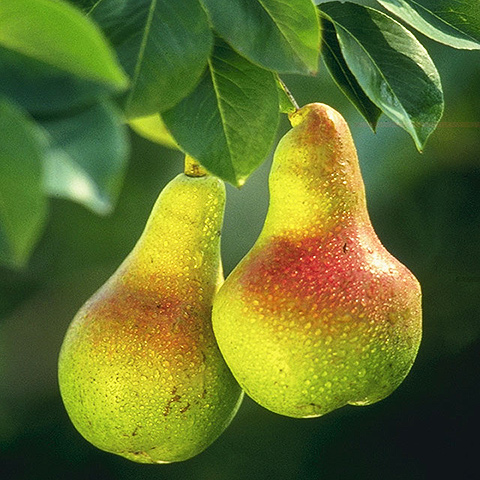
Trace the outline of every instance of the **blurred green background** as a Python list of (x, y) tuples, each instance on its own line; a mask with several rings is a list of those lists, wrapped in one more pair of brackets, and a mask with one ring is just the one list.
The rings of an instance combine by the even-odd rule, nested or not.
[[(300, 105), (317, 100), (332, 105), (347, 118), (358, 148), (373, 224), (385, 246), (417, 275), (424, 290), (424, 338), (416, 363), (406, 381), (389, 398), (368, 407), (345, 407), (322, 418), (299, 420), (275, 415), (246, 398), (231, 426), (211, 447), (195, 458), (182, 463), (161, 466), (139, 465), (95, 449), (75, 431), (62, 405), (56, 379), (56, 362), (63, 335), (76, 310), (106, 280), (133, 246), (140, 233), (158, 193), (169, 180), (182, 170), (182, 155), (153, 144), (132, 133), (132, 153), (124, 187), (114, 214), (104, 219), (69, 201), (51, 199), (49, 224), (27, 270), (20, 272), (0, 269), (0, 479), (120, 479), (211, 480), (276, 479), (430, 479), (436, 476), (469, 479), (477, 476), (477, 447), (473, 441), (480, 425), (478, 407), (480, 396), (480, 73), (479, 52), (454, 51), (422, 39), (434, 58), (443, 80), (447, 106), (443, 121), (431, 138), (423, 155), (417, 153), (408, 135), (382, 116), (376, 136), (334, 85), (323, 67), (317, 78), (284, 77)], [(242, 190), (229, 189), (223, 240), (224, 267), (227, 275), (253, 244), (262, 226), (268, 203), (267, 177), (270, 159), (250, 179)], [(283, 118), (279, 135), (288, 130), (288, 122)]]

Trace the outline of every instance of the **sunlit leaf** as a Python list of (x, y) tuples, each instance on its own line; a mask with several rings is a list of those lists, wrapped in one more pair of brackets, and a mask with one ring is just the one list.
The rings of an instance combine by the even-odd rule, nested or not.
[(128, 122), (131, 128), (138, 134), (152, 141), (167, 147), (175, 149), (179, 147), (166, 127), (160, 115), (161, 114), (154, 114), (149, 116), (133, 119)]
[(126, 87), (127, 79), (118, 64), (111, 50), (97, 26), (79, 11), (63, 1), (39, 0), (1, 0), (0, 5), (0, 46), (55, 67), (83, 78), (109, 83), (120, 89)]
[(410, 25), (425, 35), (437, 41), (458, 49), (480, 49), (480, 2), (476, 0), (377, 0), (380, 4)]

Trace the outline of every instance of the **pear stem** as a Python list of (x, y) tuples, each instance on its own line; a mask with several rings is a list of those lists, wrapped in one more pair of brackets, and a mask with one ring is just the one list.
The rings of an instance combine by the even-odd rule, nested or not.
[(185, 155), (184, 174), (191, 177), (202, 177), (207, 175), (207, 171), (201, 166), (199, 162), (189, 155)]
[[(290, 90), (279, 76), (277, 76), (279, 82), (282, 88), (292, 104), (295, 108), (295, 111), (299, 110), (299, 106)], [(294, 113), (293, 111), (292, 113), (288, 115), (290, 115)]]

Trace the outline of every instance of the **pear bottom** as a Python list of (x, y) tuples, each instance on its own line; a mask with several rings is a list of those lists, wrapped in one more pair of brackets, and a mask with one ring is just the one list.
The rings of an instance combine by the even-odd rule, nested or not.
[[(162, 319), (161, 302), (153, 297), (149, 300), (144, 298), (141, 305), (132, 305), (127, 292), (119, 297), (100, 291), (80, 310), (67, 333), (59, 360), (59, 382), (66, 409), (77, 430), (91, 443), (101, 449), (141, 463), (166, 463), (186, 460), (201, 452), (221, 434), (231, 421), (241, 403), (242, 393), (221, 357), (210, 329), (191, 327), (198, 322), (195, 312), (191, 314), (188, 321), (173, 322), (170, 316)], [(138, 320), (144, 317), (157, 316), (158, 322), (154, 325)], [(203, 318), (205, 311), (197, 313)], [(116, 285), (115, 292), (122, 288)]]
[[(421, 292), (419, 283), (409, 271), (383, 249), (377, 266), (368, 257), (369, 253), (361, 252), (357, 256), (343, 254), (341, 242), (333, 242), (334, 262), (340, 262), (333, 268), (328, 267), (317, 240), (311, 243), (316, 246), (312, 252), (301, 248), (302, 241), (291, 242), (276, 240), (254, 248), (232, 272), (216, 295), (212, 317), (214, 331), (220, 349), (233, 374), (246, 393), (262, 406), (274, 412), (293, 417), (311, 417), (323, 415), (346, 404), (367, 405), (385, 398), (399, 386), (413, 365), (421, 340)], [(370, 265), (369, 269), (359, 268), (364, 264)], [(323, 274), (334, 270), (334, 275)]]
[[(408, 312), (392, 314), (383, 325), (375, 325), (343, 312), (339, 318), (297, 317), (288, 314), (280, 318), (258, 313), (239, 302), (223, 301), (220, 297), (216, 306), (214, 327), (223, 355), (239, 383), (250, 397), (264, 407), (276, 413), (297, 418), (318, 417), (347, 404), (358, 405), (367, 405), (385, 398), (399, 386), (412, 367), (420, 341), (418, 329), (409, 329), (403, 322)], [(331, 327), (332, 319), (335, 325)]]
[[(331, 333), (328, 328), (315, 328), (308, 334), (300, 329), (310, 330), (308, 318), (297, 331), (287, 326), (293, 319), (284, 326), (266, 317), (264, 325), (256, 324), (254, 313), (241, 327), (237, 319), (232, 318), (232, 325), (228, 327), (228, 320), (216, 329), (224, 355), (237, 380), (251, 398), (267, 409), (279, 414), (297, 418), (318, 417), (346, 405), (367, 405), (381, 400), (389, 395), (399, 386), (410, 370), (418, 350), (418, 341), (409, 334), (396, 336), (394, 340), (385, 343), (386, 336), (392, 337), (388, 329), (376, 328), (378, 334), (369, 340), (358, 338), (363, 334), (370, 335), (370, 327), (356, 328), (355, 335), (348, 335), (351, 330), (346, 326)], [(228, 328), (236, 328), (236, 339), (234, 343), (228, 341)], [(242, 336), (249, 339), (244, 343), (238, 340)], [(348, 321), (346, 314), (342, 321)]]

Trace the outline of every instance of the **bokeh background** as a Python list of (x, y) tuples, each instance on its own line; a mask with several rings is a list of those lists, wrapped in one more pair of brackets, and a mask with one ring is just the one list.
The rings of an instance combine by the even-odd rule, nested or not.
[[(480, 381), (480, 53), (456, 51), (422, 39), (438, 66), (445, 90), (446, 106), (445, 116), (421, 156), (406, 133), (382, 116), (375, 135), (334, 85), (323, 66), (317, 78), (284, 77), (300, 105), (317, 100), (332, 105), (346, 117), (358, 147), (372, 221), (385, 246), (417, 275), (424, 290), (424, 338), (417, 360), (408, 378), (389, 398), (368, 407), (345, 407), (318, 419), (298, 420), (275, 415), (246, 398), (231, 426), (212, 446), (195, 458), (183, 463), (159, 466), (140, 465), (98, 450), (86, 442), (72, 426), (61, 403), (56, 376), (56, 363), (63, 336), (76, 310), (112, 273), (137, 240), (158, 193), (169, 180), (182, 170), (182, 155), (131, 134), (132, 148), (131, 159), (122, 193), (113, 215), (101, 219), (77, 204), (52, 198), (49, 223), (28, 267), (22, 273), (0, 268), (0, 478), (9, 480), (80, 479), (236, 480), (253, 479), (388, 479), (477, 478)], [(223, 242), (224, 267), (227, 274), (247, 252), (260, 232), (268, 204), (267, 178), (271, 159), (267, 160), (240, 191), (229, 187)], [(288, 122), (283, 118), (278, 135), (288, 130)]]

